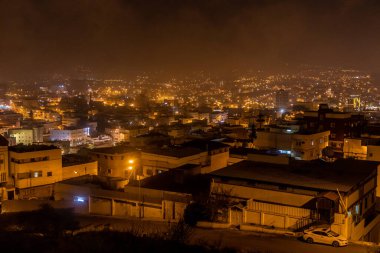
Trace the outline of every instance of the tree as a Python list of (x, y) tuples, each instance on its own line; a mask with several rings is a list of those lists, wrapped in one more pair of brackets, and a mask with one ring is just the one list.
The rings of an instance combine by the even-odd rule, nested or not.
[(195, 226), (196, 225), (198, 221), (206, 220), (210, 220), (211, 214), (210, 209), (206, 207), (207, 206), (199, 202), (193, 202), (187, 206), (184, 212), (184, 221), (191, 226)]
[(21, 219), (20, 222), (24, 225), (24, 230), (29, 232), (42, 234), (46, 236), (59, 237), (64, 235), (65, 231), (70, 230), (79, 229), (79, 224), (72, 209), (54, 209), (51, 205), (47, 204), (43, 204), (39, 210), (27, 213), (20, 214)]

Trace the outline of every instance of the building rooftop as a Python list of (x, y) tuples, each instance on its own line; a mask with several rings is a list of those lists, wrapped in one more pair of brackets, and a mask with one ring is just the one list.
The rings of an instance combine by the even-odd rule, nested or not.
[(210, 177), (207, 175), (185, 175), (183, 171), (172, 170), (167, 172), (166, 172), (149, 177), (142, 180), (140, 182), (136, 181), (131, 181), (127, 186), (132, 186), (158, 190), (192, 194), (196, 194), (200, 192), (209, 192), (210, 188)]
[(211, 173), (212, 177), (229, 178), (234, 179), (235, 182), (241, 181), (262, 182), (310, 189), (335, 191), (338, 189), (343, 192), (347, 192), (359, 183), (377, 171), (378, 162), (348, 159), (341, 159), (332, 163), (328, 163), (321, 160), (317, 160), (308, 162), (304, 161), (292, 161), (289, 165), (281, 164), (275, 164), (263, 163), (247, 160), (242, 161)]
[(29, 145), (17, 144), (19, 145), (11, 146), (9, 147), (9, 151), (12, 151), (17, 153), (21, 153), (32, 152), (49, 150), (60, 149), (60, 148), (53, 145), (36, 145), (38, 144)]
[(111, 154), (122, 154), (132, 152), (136, 152), (137, 150), (137, 149), (132, 147), (126, 146), (121, 146), (107, 147), (97, 148), (91, 149), (90, 152), (93, 153)]
[(199, 140), (193, 140), (182, 145), (185, 147), (190, 147), (200, 149), (206, 151), (210, 151), (219, 149), (224, 148), (229, 148), (230, 146), (226, 144), (217, 141)]
[(181, 158), (194, 155), (199, 154), (206, 151), (197, 148), (189, 147), (165, 147), (163, 148), (144, 148), (141, 152), (147, 153), (165, 156), (172, 157)]
[(87, 163), (91, 162), (95, 162), (90, 157), (77, 155), (75, 154), (70, 154), (66, 155), (63, 155), (62, 158), (62, 166), (65, 167), (70, 166)]

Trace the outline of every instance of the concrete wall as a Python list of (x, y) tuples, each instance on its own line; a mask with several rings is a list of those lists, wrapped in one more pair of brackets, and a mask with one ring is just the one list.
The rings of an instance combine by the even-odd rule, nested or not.
[(67, 179), (84, 175), (97, 175), (98, 173), (98, 165), (97, 161), (95, 161), (91, 162), (82, 164), (78, 164), (70, 166), (66, 166), (62, 168), (62, 180), (66, 180)]
[(367, 160), (376, 161), (380, 161), (380, 146), (378, 146), (368, 145), (367, 148)]
[(113, 215), (118, 216), (125, 216), (138, 217), (139, 213), (137, 209), (136, 203), (123, 201), (114, 201), (114, 211)]
[(53, 185), (46, 185), (44, 186), (38, 186), (36, 187), (19, 189), (18, 199), (36, 199), (34, 198), (41, 199), (49, 199), (53, 194)]
[(277, 228), (286, 229), (297, 229), (302, 227), (312, 222), (310, 218), (310, 210), (306, 209), (286, 206), (264, 203), (249, 200), (247, 207), (243, 209), (243, 223), (263, 225), (266, 226), (272, 226)]
[(84, 186), (72, 185), (61, 183), (57, 183), (54, 187), (54, 191), (55, 199), (68, 201), (75, 205), (87, 206), (87, 213), (99, 215), (139, 217), (157, 220), (178, 220), (183, 217), (183, 214), (186, 207), (190, 200), (190, 195), (150, 189), (140, 189), (137, 187), (126, 187), (126, 192), (113, 191), (107, 190), (92, 189)]
[(218, 183), (213, 183), (212, 192), (216, 192), (222, 188), (225, 192), (228, 192), (230, 196), (243, 199), (250, 199), (259, 200), (265, 202), (269, 202), (281, 204), (301, 207), (302, 206), (314, 198), (314, 197), (311, 193), (305, 194), (300, 194), (288, 192), (280, 191), (276, 189), (265, 189), (249, 187), (228, 184)]
[(205, 172), (208, 173), (209, 173), (213, 171), (218, 170), (227, 166), (228, 165), (229, 153), (230, 152), (222, 152), (220, 153), (211, 155), (211, 162), (209, 171)]
[(90, 197), (89, 200), (89, 212), (90, 214), (107, 215), (111, 216), (112, 214), (112, 200), (110, 199), (100, 198), (94, 197)]

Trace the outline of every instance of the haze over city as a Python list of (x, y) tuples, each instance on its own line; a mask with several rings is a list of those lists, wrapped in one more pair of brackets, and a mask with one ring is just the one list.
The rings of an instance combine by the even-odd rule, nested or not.
[(280, 70), (289, 71), (303, 65), (330, 67), (354, 68), (378, 73), (380, 52), (379, 37), (379, 20), (380, 2), (375, 0), (289, 1), (214, 1), (174, 1), (170, 0), (146, 1), (97, 1), (13, 1), (1, 0), (0, 5), (0, 80), (32, 77), (55, 73), (71, 74), (77, 66), (85, 66), (95, 71), (98, 77), (124, 77), (145, 72), (165, 72), (168, 76), (195, 71), (205, 71), (224, 75), (234, 70), (266, 70), (274, 72)]

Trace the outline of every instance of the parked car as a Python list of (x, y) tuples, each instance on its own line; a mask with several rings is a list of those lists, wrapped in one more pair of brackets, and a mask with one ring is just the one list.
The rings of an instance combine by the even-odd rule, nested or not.
[(304, 233), (303, 238), (306, 242), (311, 243), (318, 243), (331, 245), (335, 247), (343, 246), (347, 246), (348, 244), (348, 240), (344, 237), (334, 232), (329, 229), (323, 228), (310, 228), (312, 229), (305, 230)]

